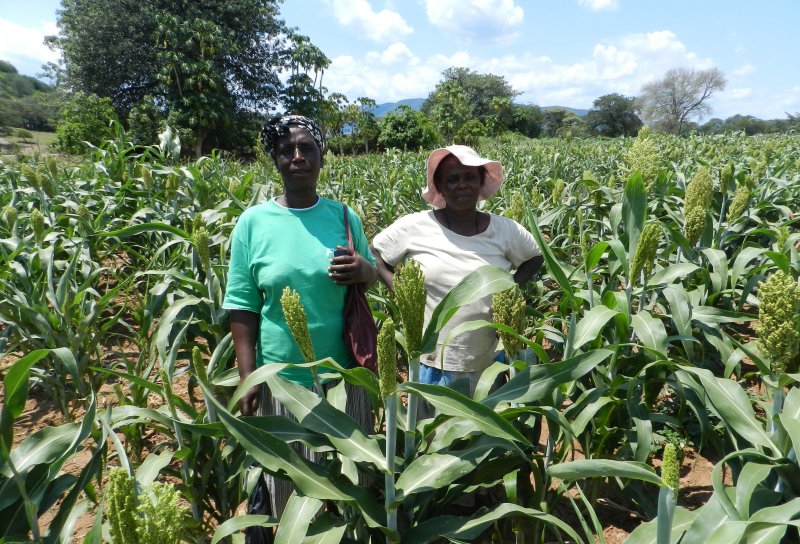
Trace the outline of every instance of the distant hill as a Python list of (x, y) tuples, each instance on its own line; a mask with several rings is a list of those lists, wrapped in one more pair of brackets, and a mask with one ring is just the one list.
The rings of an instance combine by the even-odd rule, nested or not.
[[(384, 103), (376, 105), (373, 112), (376, 117), (383, 117), (388, 113), (395, 110), (401, 105), (407, 105), (416, 111), (420, 111), (421, 108), (426, 99), (424, 98), (413, 98), (411, 99), (406, 99), (395, 102)], [(547, 106), (540, 109), (545, 110), (555, 110), (559, 109), (571, 112), (580, 117), (584, 116), (588, 113), (588, 109), (573, 108), (560, 106)]]
[(0, 60), (0, 127), (5, 127), (3, 131), (8, 132), (9, 127), (25, 128), (29, 130), (42, 131), (51, 131), (55, 129), (55, 119), (58, 108), (57, 97), (51, 86), (32, 77), (19, 74), (17, 68), (7, 61)]
[(406, 99), (394, 102), (378, 104), (373, 111), (374, 115), (379, 118), (396, 109), (402, 105), (407, 105), (416, 111), (420, 111), (421, 108), (426, 99), (424, 98), (413, 98), (411, 99)]
[(553, 110), (565, 110), (571, 112), (580, 117), (586, 116), (590, 109), (585, 109), (575, 108), (560, 106), (547, 106), (540, 108), (544, 111)]

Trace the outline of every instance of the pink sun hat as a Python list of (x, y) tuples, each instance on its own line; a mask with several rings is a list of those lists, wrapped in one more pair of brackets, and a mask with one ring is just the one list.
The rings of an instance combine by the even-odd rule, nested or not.
[(504, 180), (501, 162), (480, 157), (475, 150), (470, 147), (462, 145), (452, 145), (447, 147), (434, 150), (427, 159), (427, 186), (422, 193), (423, 199), (438, 209), (446, 206), (444, 198), (436, 188), (434, 182), (434, 174), (441, 161), (451, 155), (455, 156), (464, 166), (485, 166), (486, 173), (484, 181), (480, 191), (479, 200), (487, 199), (497, 192)]

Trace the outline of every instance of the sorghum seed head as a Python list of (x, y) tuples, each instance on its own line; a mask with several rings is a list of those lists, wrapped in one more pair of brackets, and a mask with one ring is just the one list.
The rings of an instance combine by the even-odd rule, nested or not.
[(307, 318), (298, 293), (288, 286), (284, 288), (281, 298), (281, 305), (287, 325), (292, 335), (299, 347), (303, 357), (306, 362), (311, 362), (316, 360), (315, 354), (310, 334), (307, 323)]
[(424, 310), (427, 297), (427, 292), (425, 288), (425, 281), (419, 263), (411, 259), (398, 267), (393, 280), (395, 290), (394, 295), (395, 301), (398, 307), (406, 338), (407, 348), (411, 354), (418, 353), (421, 347), (424, 317)]
[(384, 399), (388, 398), (395, 390), (397, 383), (397, 356), (395, 336), (395, 328), (393, 320), (389, 317), (384, 321), (378, 334), (377, 347), (379, 381), (381, 396)]

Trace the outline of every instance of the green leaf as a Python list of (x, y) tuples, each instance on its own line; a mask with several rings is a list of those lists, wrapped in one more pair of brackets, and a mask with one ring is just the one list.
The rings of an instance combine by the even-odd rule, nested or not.
[(295, 491), (288, 500), (275, 535), (275, 544), (295, 544), (302, 541), (306, 536), (310, 525), (313, 518), (323, 505), (322, 501), (315, 498), (299, 496)]
[(648, 281), (648, 286), (652, 286), (652, 287), (664, 284), (671, 284), (677, 279), (684, 279), (700, 268), (698, 266), (690, 263), (677, 263), (657, 270)]
[(415, 493), (435, 490), (443, 488), (476, 469), (479, 464), (493, 449), (497, 448), (503, 451), (510, 449), (512, 445), (506, 440), (485, 436), (481, 436), (468, 446), (459, 450), (446, 449), (421, 455), (409, 464), (396, 481), (396, 503), (401, 503), (406, 497)]
[[(473, 422), (477, 428), (490, 436), (506, 439), (513, 443), (519, 442), (530, 447), (530, 442), (517, 429), (488, 406), (472, 400), (449, 387), (411, 382), (405, 382), (397, 387), (397, 392), (408, 392), (418, 394), (443, 414), (466, 419)], [(522, 453), (515, 444), (518, 453)]]
[(165, 223), (155, 222), (150, 222), (131, 226), (112, 231), (104, 232), (98, 232), (97, 236), (124, 238), (138, 235), (143, 233), (162, 232), (173, 234), (187, 241), (191, 241), (191, 235), (183, 230)]
[(23, 413), (28, 396), (29, 388), (28, 383), (31, 367), (49, 354), (50, 350), (40, 349), (31, 352), (19, 359), (8, 369), (4, 378), (4, 390), (3, 409), (0, 413), (0, 437), (4, 441), (6, 449), (10, 449), (13, 437), (13, 423)]
[(567, 481), (574, 481), (582, 479), (598, 477), (607, 478), (621, 478), (639, 480), (659, 486), (665, 485), (662, 480), (649, 465), (643, 463), (631, 461), (621, 461), (601, 459), (584, 459), (553, 465), (548, 468), (548, 475)]
[(435, 350), (437, 334), (461, 306), (467, 305), (477, 301), (484, 297), (510, 288), (515, 285), (513, 278), (509, 272), (495, 265), (487, 265), (474, 270), (449, 291), (432, 312), (431, 318), (424, 332), (422, 342), (422, 353), (429, 353)]
[(103, 544), (102, 533), (103, 509), (101, 504), (98, 508), (91, 530), (84, 536), (83, 544)]
[(780, 455), (780, 450), (772, 441), (769, 435), (764, 430), (762, 425), (756, 418), (752, 406), (745, 390), (737, 383), (729, 379), (715, 377), (709, 370), (686, 367), (679, 371), (695, 375), (701, 380), (706, 394), (717, 412), (725, 424), (756, 447), (766, 446), (776, 454)]
[(800, 388), (791, 388), (785, 398), (783, 410), (779, 417), (780, 421), (790, 438), (795, 452), (800, 452)]
[(710, 325), (728, 323), (746, 323), (754, 320), (754, 315), (741, 312), (737, 312), (728, 310), (724, 310), (709, 306), (695, 306), (692, 310), (692, 319), (701, 323)]
[(710, 276), (714, 293), (719, 293), (727, 288), (728, 272), (728, 258), (724, 251), (718, 249), (706, 248), (701, 251), (706, 257), (711, 265), (712, 269)]
[[(674, 513), (670, 544), (677, 544), (685, 532), (691, 525), (698, 515), (698, 511), (690, 511), (677, 506)], [(650, 522), (639, 525), (625, 540), (625, 544), (663, 544), (658, 540), (657, 533), (657, 524), (655, 520)]]
[(736, 499), (735, 508), (746, 520), (750, 515), (751, 498), (756, 488), (769, 474), (773, 468), (772, 465), (753, 462), (747, 462), (743, 467), (736, 482)]
[(563, 267), (550, 248), (550, 244), (545, 241), (534, 217), (531, 210), (526, 210), (526, 214), (529, 218), (528, 224), (532, 226), (531, 232), (539, 248), (544, 259), (547, 270), (561, 289), (566, 299), (571, 305), (575, 304), (573, 288)]
[(572, 350), (577, 350), (585, 344), (595, 339), (600, 333), (609, 320), (619, 313), (619, 312), (601, 304), (594, 307), (585, 314), (577, 324), (572, 346)]
[(559, 385), (579, 379), (610, 356), (612, 352), (608, 350), (599, 349), (590, 351), (560, 362), (530, 366), (519, 373), (514, 378), (483, 400), (482, 403), (490, 407), (494, 407), (501, 402), (522, 403), (530, 403), (539, 401), (549, 396)]
[(141, 486), (145, 486), (150, 484), (155, 480), (159, 473), (164, 467), (168, 466), (172, 459), (173, 454), (170, 450), (166, 450), (159, 454), (149, 454), (142, 463), (136, 472), (136, 482)]
[(766, 251), (766, 248), (760, 247), (744, 247), (735, 258), (733, 266), (731, 267), (730, 286), (732, 289), (736, 289), (740, 278), (744, 275), (746, 267), (750, 261), (758, 257)]
[(609, 243), (605, 241), (597, 242), (588, 253), (586, 260), (586, 266), (589, 270), (593, 270), (597, 265), (602, 257), (602, 256), (609, 246)]
[[(59, 459), (73, 443), (76, 436), (79, 436), (80, 426), (74, 423), (70, 423), (53, 427), (46, 427), (29, 436), (18, 446), (11, 451), (11, 459), (17, 471), (22, 474), (37, 465), (49, 465)], [(5, 476), (11, 478), (12, 474), (9, 467), (3, 465), (1, 473)]]
[(472, 541), (478, 538), (488, 526), (501, 519), (519, 517), (528, 519), (533, 518), (559, 529), (576, 542), (582, 541), (572, 527), (556, 517), (538, 510), (507, 503), (503, 503), (487, 513), (477, 517), (438, 516), (432, 519), (421, 523), (409, 531), (401, 542), (409, 544), (422, 544), (437, 541), (441, 538), (446, 538), (450, 540), (461, 540)]
[(304, 426), (328, 437), (340, 453), (356, 462), (371, 463), (384, 473), (388, 472), (385, 456), (376, 440), (368, 436), (354, 419), (345, 413), (336, 409), (313, 392), (301, 386), (283, 379), (279, 376), (274, 375), (267, 378), (267, 382), (274, 397)]
[(658, 318), (654, 318), (649, 312), (643, 310), (633, 316), (631, 325), (640, 341), (643, 345), (664, 355), (667, 356), (667, 334), (662, 321)]
[(272, 527), (278, 524), (271, 516), (264, 515), (240, 515), (227, 520), (220, 525), (215, 531), (210, 544), (216, 544), (225, 538), (237, 532), (239, 532), (249, 527), (255, 526)]
[(647, 213), (647, 194), (643, 179), (640, 172), (634, 172), (625, 183), (623, 198), (622, 214), (626, 232), (628, 236), (628, 261), (632, 263), (639, 238), (644, 227)]
[(348, 527), (347, 523), (340, 518), (330, 515), (323, 514), (319, 516), (313, 521), (308, 530), (307, 535), (301, 544), (340, 544), (344, 539), (344, 535)]
[[(671, 285), (664, 288), (662, 292), (669, 304), (670, 314), (674, 325), (678, 334), (688, 338), (693, 337), (691, 324), (692, 316), (692, 309), (688, 295), (683, 286), (675, 285)], [(694, 345), (693, 341), (686, 339), (681, 339), (682, 344), (687, 358), (691, 360), (693, 353)]]
[(362, 512), (367, 523), (372, 527), (385, 526), (385, 512), (379, 508), (367, 491), (353, 484), (340, 475), (328, 474), (323, 467), (301, 457), (290, 445), (271, 434), (239, 420), (229, 412), (216, 400), (207, 383), (200, 381), (206, 399), (217, 409), (220, 420), (234, 437), (256, 461), (272, 474), (280, 474), (291, 479), (300, 494), (320, 499), (341, 500), (346, 502)]

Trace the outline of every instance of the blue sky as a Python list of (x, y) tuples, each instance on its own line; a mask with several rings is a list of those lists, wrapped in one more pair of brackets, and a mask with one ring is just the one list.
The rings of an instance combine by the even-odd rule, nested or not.
[[(797, 25), (800, 21), (800, 3), (796, 0), (660, 0), (285, 0), (280, 10), (287, 23), (305, 34), (333, 60), (322, 81), (329, 90), (343, 93), (352, 99), (366, 95), (380, 102), (427, 96), (439, 80), (442, 70), (450, 66), (465, 66), (482, 73), (502, 74), (520, 94), (518, 102), (588, 108), (598, 96), (613, 92), (636, 96), (644, 83), (660, 78), (669, 68), (720, 68), (728, 78), (727, 88), (711, 98), (712, 116), (724, 118), (739, 113), (765, 118), (780, 118), (800, 110), (800, 53)], [(0, 0), (0, 58), (13, 62), (24, 74), (39, 74), (41, 62), (57, 60), (57, 55), (41, 44), (43, 36), (54, 32), (59, 0)]]

